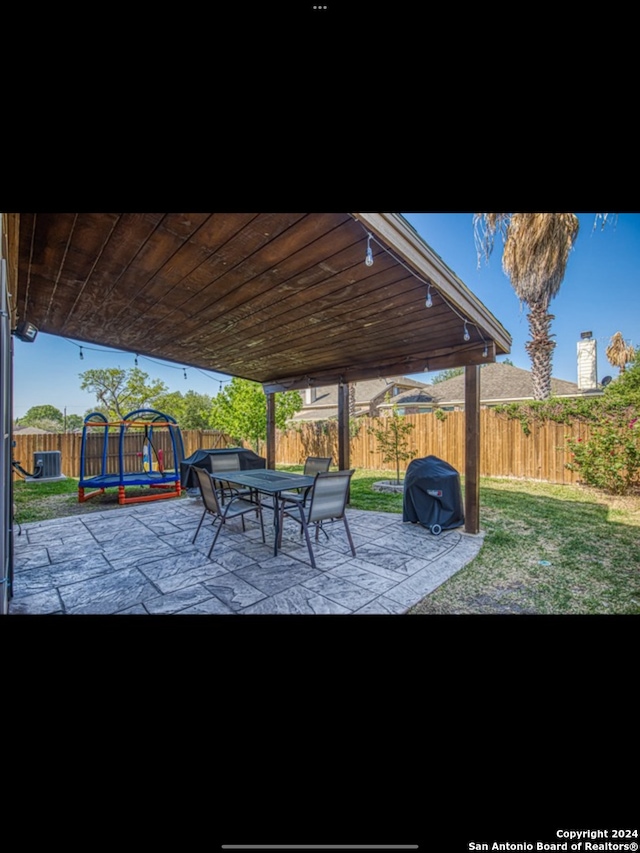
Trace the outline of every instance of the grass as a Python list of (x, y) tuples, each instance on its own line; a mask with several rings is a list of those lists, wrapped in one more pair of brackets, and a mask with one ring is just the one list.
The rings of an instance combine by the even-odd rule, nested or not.
[[(16, 506), (15, 521), (19, 524), (84, 513), (118, 508), (118, 488), (110, 488), (104, 494), (90, 499), (82, 504), (78, 502), (78, 479), (66, 478), (61, 480), (42, 483), (19, 481), (14, 482), (14, 502)], [(145, 488), (127, 488), (127, 496), (145, 495), (150, 491)]]
[(13, 498), (16, 506), (15, 519), (19, 524), (34, 521), (45, 520), (60, 514), (52, 509), (54, 505), (69, 504), (69, 514), (71, 514), (71, 503), (77, 501), (78, 480), (67, 478), (62, 480), (45, 483), (29, 483), (22, 481), (15, 481)]
[[(479, 613), (584, 614), (640, 614), (640, 496), (616, 498), (592, 489), (521, 480), (482, 478), (480, 485), (480, 526), (485, 535), (484, 544), (477, 558), (414, 607), (411, 613), (456, 614)], [(402, 513), (403, 494), (385, 494), (372, 491), (372, 483), (389, 477), (389, 472), (364, 470), (355, 472), (352, 482), (350, 506), (359, 509)]]
[[(592, 489), (528, 481), (483, 478), (480, 485), (481, 529), (485, 533), (484, 544), (477, 558), (415, 606), (410, 613), (437, 614), (496, 613), (553, 614), (640, 614), (640, 496), (615, 498)], [(20, 523), (117, 507), (117, 489), (81, 505), (77, 500), (77, 480), (69, 479), (55, 482), (38, 484), (19, 482), (15, 484), (16, 521)], [(372, 483), (390, 476), (387, 471), (360, 470), (352, 478), (350, 506), (356, 509), (402, 513), (403, 495), (373, 492)], [(302, 472), (302, 466), (277, 466), (282, 469)]]

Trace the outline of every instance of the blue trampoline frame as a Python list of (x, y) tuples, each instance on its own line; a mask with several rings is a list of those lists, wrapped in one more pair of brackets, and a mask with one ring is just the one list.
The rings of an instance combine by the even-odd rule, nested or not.
[[(181, 489), (180, 463), (184, 458), (184, 447), (181, 432), (176, 420), (172, 417), (154, 409), (138, 409), (127, 414), (122, 421), (112, 422), (101, 412), (93, 412), (85, 417), (82, 436), (78, 498), (79, 502), (84, 502), (97, 495), (104, 494), (105, 489), (118, 487), (118, 504), (140, 503), (180, 496)], [(172, 447), (174, 467), (168, 471), (160, 469), (154, 470), (152, 456), (149, 456), (149, 470), (129, 473), (124, 472), (124, 439), (128, 429), (145, 426), (145, 440), (152, 444), (153, 428), (168, 427)], [(101, 474), (89, 477), (85, 476), (86, 446), (88, 432), (96, 427), (104, 429)], [(118, 426), (120, 430), (119, 441), (119, 473), (107, 473), (109, 427)], [(129, 497), (126, 494), (126, 487), (147, 487), (159, 490), (149, 495)], [(86, 488), (94, 489), (88, 493), (84, 492)]]

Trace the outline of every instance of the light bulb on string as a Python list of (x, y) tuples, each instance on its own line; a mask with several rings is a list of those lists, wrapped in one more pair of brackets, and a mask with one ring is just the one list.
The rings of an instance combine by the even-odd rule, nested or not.
[(82, 360), (84, 359), (83, 350), (82, 346), (80, 346), (79, 351), (79, 356), (80, 360)]
[(368, 241), (366, 254), (365, 263), (368, 266), (372, 266), (374, 262), (372, 249), (370, 243), (372, 236), (371, 234), (368, 234)]
[(467, 321), (464, 321), (464, 336), (463, 336), (465, 341), (469, 341), (470, 339), (470, 335), (468, 331), (467, 325)]
[(432, 298), (430, 293), (430, 289), (431, 285), (429, 284), (426, 298), (425, 303), (426, 308), (431, 308), (433, 303)]
[(186, 369), (183, 369), (184, 377), (185, 381), (187, 378), (187, 376)]
[(136, 367), (138, 366), (138, 356), (137, 352), (135, 358), (134, 362)]

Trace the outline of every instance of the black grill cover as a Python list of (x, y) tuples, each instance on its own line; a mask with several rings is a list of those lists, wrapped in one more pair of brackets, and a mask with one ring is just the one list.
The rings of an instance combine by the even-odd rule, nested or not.
[(258, 455), (250, 449), (239, 447), (230, 447), (228, 448), (206, 449), (198, 449), (189, 457), (183, 460), (180, 465), (181, 475), (181, 489), (197, 488), (197, 480), (190, 467), (192, 465), (211, 471), (210, 455), (239, 454), (241, 470), (266, 468), (266, 459)]
[(421, 459), (414, 459), (408, 466), (404, 480), (403, 521), (418, 523), (429, 528), (437, 524), (444, 530), (458, 527), (464, 524), (464, 510), (459, 473), (448, 463), (435, 456), (431, 455)]

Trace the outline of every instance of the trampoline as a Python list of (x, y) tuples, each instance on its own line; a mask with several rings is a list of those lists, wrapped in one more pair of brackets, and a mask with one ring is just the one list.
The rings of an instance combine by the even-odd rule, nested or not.
[[(82, 436), (78, 501), (83, 502), (104, 493), (107, 488), (118, 488), (118, 504), (140, 503), (181, 496), (180, 464), (184, 458), (184, 446), (179, 426), (173, 417), (152, 409), (139, 409), (129, 413), (120, 421), (112, 422), (101, 412), (93, 412), (85, 417)], [(149, 494), (127, 495), (127, 488), (149, 487)]]

